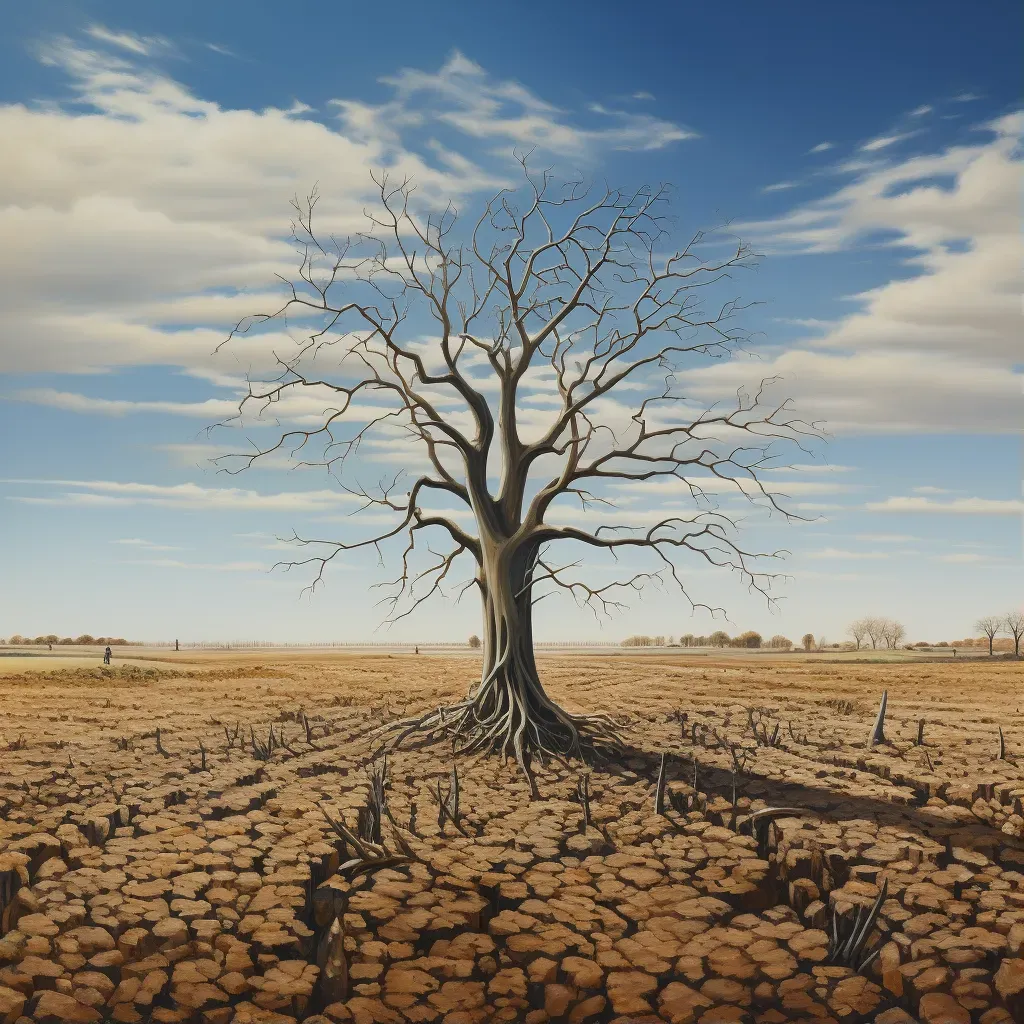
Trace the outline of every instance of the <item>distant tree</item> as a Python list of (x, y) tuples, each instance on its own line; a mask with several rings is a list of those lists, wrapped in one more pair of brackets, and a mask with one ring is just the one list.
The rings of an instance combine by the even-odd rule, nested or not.
[(709, 645), (716, 647), (723, 648), (729, 645), (730, 641), (729, 635), (723, 631), (719, 630), (713, 633), (708, 639)]
[(479, 649), (481, 646), (481, 642), (480, 637), (475, 634), (470, 636), (468, 642), (468, 646), (472, 649)]
[(1024, 638), (1024, 612), (1018, 611), (1011, 611), (1004, 617), (1003, 624), (1005, 629), (1011, 636), (1013, 640), (1015, 657), (1020, 657), (1020, 647), (1022, 638)]
[(906, 630), (905, 626), (896, 620), (890, 619), (882, 620), (881, 634), (887, 648), (895, 650), (903, 643), (906, 635)]
[(871, 643), (872, 649), (877, 649), (880, 642), (884, 642), (884, 637), (885, 619), (878, 617), (869, 617), (862, 620), (863, 626), (867, 636)]
[(693, 634), (687, 633), (680, 637), (680, 644), (684, 647), (691, 647), (696, 645), (696, 638)]
[(783, 635), (776, 634), (769, 639), (768, 647), (776, 649), (790, 649), (793, 645), (792, 641)]
[(700, 647), (710, 646), (710, 642), (708, 637), (702, 635), (697, 637), (696, 636), (693, 646)]
[(993, 643), (995, 638), (1003, 629), (1005, 625), (1005, 617), (994, 615), (981, 617), (974, 626), (988, 638), (989, 656), (993, 656)]
[(850, 624), (847, 631), (853, 636), (855, 644), (855, 649), (859, 650), (862, 644), (868, 636), (870, 632), (869, 625), (869, 620), (865, 618), (861, 618)]
[(75, 639), (75, 643), (81, 645), (91, 645), (96, 643), (95, 638), (88, 634), (83, 634)]
[(814, 634), (808, 633), (801, 638), (801, 643), (805, 651), (810, 651), (813, 649), (815, 642)]
[(735, 646), (746, 648), (761, 648), (763, 637), (755, 631), (746, 631), (738, 636), (734, 641)]
[(665, 645), (665, 636), (660, 635), (653, 638), (653, 646), (657, 646), (660, 647)]
[(64, 637), (59, 640), (59, 645), (75, 645), (75, 640), (70, 637)]

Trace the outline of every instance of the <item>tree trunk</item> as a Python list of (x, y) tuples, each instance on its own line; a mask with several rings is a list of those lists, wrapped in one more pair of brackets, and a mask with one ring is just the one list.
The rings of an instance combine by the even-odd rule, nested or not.
[(580, 734), (573, 716), (562, 710), (546, 693), (540, 680), (533, 649), (533, 593), (529, 584), (536, 551), (503, 543), (485, 545), (480, 575), (485, 635), (481, 678), (469, 694), (471, 719), (485, 731), (467, 746), (488, 746), (517, 759), (526, 768), (533, 754), (545, 752), (562, 756), (580, 756)]
[(574, 715), (564, 710), (547, 695), (540, 681), (533, 649), (533, 606), (535, 599), (531, 583), (539, 552), (538, 547), (515, 537), (502, 536), (492, 523), (483, 524), (478, 516), (481, 535), (477, 582), (483, 599), (482, 673), (465, 700), (412, 719), (389, 724), (384, 730), (398, 733), (391, 743), (393, 749), (414, 732), (427, 732), (431, 737), (452, 739), (461, 754), (492, 753), (515, 758), (528, 778), (534, 798), (539, 795), (531, 764), (533, 757), (582, 758), (585, 749), (621, 746), (614, 723), (604, 715)]

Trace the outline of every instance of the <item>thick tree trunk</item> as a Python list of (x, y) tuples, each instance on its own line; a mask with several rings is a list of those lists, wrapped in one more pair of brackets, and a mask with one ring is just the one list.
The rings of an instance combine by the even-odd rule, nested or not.
[(533, 591), (529, 583), (537, 549), (503, 540), (483, 544), (479, 576), (483, 610), (483, 652), (481, 678), (471, 689), (465, 701), (389, 728), (403, 729), (391, 745), (397, 746), (406, 736), (418, 731), (454, 737), (460, 753), (492, 753), (515, 758), (529, 779), (534, 796), (538, 793), (531, 765), (533, 759), (548, 756), (565, 760), (582, 757), (585, 750), (601, 745), (614, 746), (620, 742), (613, 723), (605, 716), (576, 716), (562, 709), (545, 691), (539, 677), (533, 649)]
[[(570, 756), (580, 756), (580, 736), (574, 718), (563, 710), (547, 695), (539, 678), (533, 647), (533, 592), (529, 584), (534, 552), (498, 545), (486, 550), (480, 574), (483, 608), (485, 640), (481, 678), (470, 694), (473, 720), (491, 727), (479, 739), (479, 746), (493, 745), (507, 755), (514, 754), (521, 763), (529, 761), (531, 754), (541, 752)], [(486, 739), (491, 732), (494, 739), (493, 744)]]

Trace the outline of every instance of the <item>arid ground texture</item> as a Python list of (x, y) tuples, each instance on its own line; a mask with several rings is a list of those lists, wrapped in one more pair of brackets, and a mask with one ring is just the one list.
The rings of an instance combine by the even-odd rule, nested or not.
[[(402, 748), (382, 759), (380, 726), (462, 697), (480, 666), (467, 656), (180, 653), (111, 668), (0, 665), (0, 1021), (353, 1022), (360, 1024), (521, 1022), (905, 1022), (1001, 1024), (1024, 1020), (1024, 670), (1019, 662), (903, 663), (816, 660), (813, 656), (541, 656), (541, 674), (551, 694), (571, 710), (611, 712), (621, 723), (627, 749), (591, 766), (536, 765), (541, 799), (535, 801), (515, 763), (458, 757), (449, 744)], [(888, 694), (884, 742), (869, 744), (882, 691)], [(844, 941), (856, 962), (849, 967), (835, 951)], [(862, 936), (851, 934), (859, 908)]]

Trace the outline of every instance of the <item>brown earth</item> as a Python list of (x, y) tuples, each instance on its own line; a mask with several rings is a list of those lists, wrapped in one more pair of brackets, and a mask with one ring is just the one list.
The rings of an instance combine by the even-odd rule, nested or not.
[[(463, 695), (476, 665), (465, 657), (204, 655), (189, 652), (188, 662), (98, 670), (23, 672), (0, 679), (0, 1021), (359, 1022), (700, 1022), (862, 1021), (995, 1024), (1024, 1020), (1024, 669), (1019, 663), (915, 664), (816, 663), (811, 657), (543, 656), (542, 673), (552, 694), (573, 708), (621, 714), (627, 749), (588, 772), (591, 826), (584, 828), (580, 765), (540, 767), (538, 802), (512, 764), (459, 758), (460, 821), (439, 826), (438, 792), (450, 809), (451, 746), (401, 750), (388, 759), (387, 809), (381, 839), (392, 855), (406, 844), (414, 857), (370, 865), (329, 823), (365, 830), (375, 726)], [(884, 880), (885, 894), (865, 947), (880, 952), (861, 972), (830, 962), (830, 929), (874, 903)], [(867, 746), (881, 690), (888, 690), (887, 743)], [(749, 818), (758, 808), (794, 808), (772, 822)], [(656, 785), (663, 752), (666, 778), (658, 814)], [(1005, 731), (1005, 759), (997, 759), (999, 725)]]

